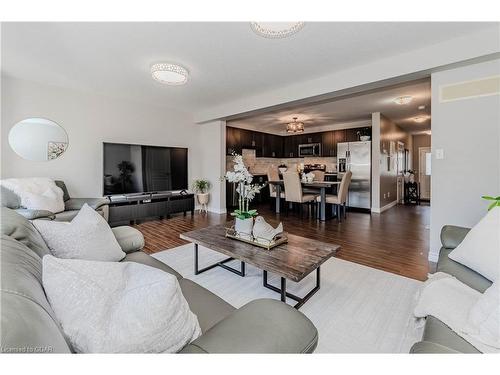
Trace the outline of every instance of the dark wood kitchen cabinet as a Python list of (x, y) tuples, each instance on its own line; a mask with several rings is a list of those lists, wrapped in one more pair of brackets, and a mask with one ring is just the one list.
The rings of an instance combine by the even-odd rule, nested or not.
[(328, 131), (321, 133), (322, 138), (321, 142), (322, 146), (322, 156), (325, 157), (331, 157), (336, 156), (336, 151), (335, 132), (333, 131)]
[(263, 155), (263, 148), (264, 138), (265, 134), (260, 132), (251, 132), (252, 134), (251, 147), (249, 148), (257, 150), (256, 151), (256, 157), (262, 157)]
[(239, 129), (240, 135), (240, 144), (242, 149), (248, 149), (252, 147), (252, 142), (253, 138), (252, 133), (250, 130), (243, 129)]
[(322, 133), (312, 133), (310, 134), (304, 134), (300, 135), (300, 143), (298, 144), (304, 144), (321, 143), (322, 141)]
[(334, 133), (334, 140), (335, 148), (337, 148), (338, 143), (346, 142), (346, 130), (344, 129), (340, 129), (342, 130), (335, 130)]
[(241, 138), (240, 129), (231, 127), (226, 127), (226, 155), (231, 155), (233, 152), (241, 154), (242, 149), (241, 144)]
[(345, 138), (345, 142), (354, 142), (359, 141), (359, 134), (358, 134), (360, 130), (359, 128), (354, 128), (350, 129), (346, 129), (345, 132), (346, 133)]
[(243, 129), (235, 128), (227, 126), (226, 131), (226, 152), (229, 156), (232, 151), (241, 154), (242, 149), (255, 149), (257, 157), (294, 158), (298, 158), (298, 146), (302, 144), (321, 143), (321, 156), (328, 157), (332, 157), (337, 155), (337, 144), (343, 142), (353, 142), (359, 140), (359, 131), (367, 135), (371, 135), (371, 128), (367, 127), (362, 128), (346, 129), (315, 133), (302, 134), (290, 136), (282, 136)]
[(275, 158), (279, 158), (283, 157), (283, 144), (284, 142), (283, 137), (277, 135), (271, 134), (263, 134), (263, 145), (262, 156), (267, 157)]
[(284, 153), (283, 157), (288, 158), (294, 158), (298, 157), (298, 136), (285, 136), (284, 145)]
[(256, 150), (256, 156), (261, 158), (262, 154), (262, 146), (263, 140), (262, 133), (244, 129), (237, 129), (240, 134), (240, 150), (245, 149), (252, 149)]

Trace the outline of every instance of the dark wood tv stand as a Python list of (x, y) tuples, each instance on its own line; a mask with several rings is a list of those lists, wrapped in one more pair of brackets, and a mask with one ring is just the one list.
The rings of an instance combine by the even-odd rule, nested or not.
[(109, 196), (111, 202), (109, 206), (109, 225), (114, 226), (128, 224), (134, 224), (138, 221), (157, 217), (161, 219), (168, 218), (173, 214), (183, 212), (185, 216), (189, 210), (193, 216), (195, 207), (194, 200), (194, 194), (182, 192), (181, 193), (162, 192), (158, 193), (149, 193), (119, 196)]

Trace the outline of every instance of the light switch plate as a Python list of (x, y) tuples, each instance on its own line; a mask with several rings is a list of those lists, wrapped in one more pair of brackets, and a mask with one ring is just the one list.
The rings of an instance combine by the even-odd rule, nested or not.
[(436, 149), (436, 159), (441, 160), (439, 159), (444, 159), (444, 150), (442, 149)]

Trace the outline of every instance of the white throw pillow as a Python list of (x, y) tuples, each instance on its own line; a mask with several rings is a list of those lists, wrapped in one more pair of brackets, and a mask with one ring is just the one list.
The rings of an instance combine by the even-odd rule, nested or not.
[(197, 317), (190, 310), (188, 304), (183, 295), (176, 277), (158, 269), (133, 262), (115, 263), (56, 258), (47, 254), (43, 259), (43, 286), (48, 299), (63, 330), (75, 351), (81, 353), (132, 353), (177, 352), (201, 334)]
[(491, 285), (483, 294), (469, 312), (469, 323), (467, 331), (470, 335), (472, 335), (482, 342), (495, 348), (500, 349), (500, 280)]
[(119, 261), (125, 257), (125, 255), (117, 241), (109, 225), (102, 216), (89, 206), (85, 204), (76, 216), (71, 222), (61, 222), (45, 220), (34, 220), (33, 223), (42, 236), (53, 255), (59, 258), (84, 259), (88, 260), (109, 261)]
[(495, 207), (473, 227), (460, 244), (449, 254), (449, 258), (466, 266), (477, 272), (486, 278), (492, 281), (497, 281), (500, 277), (500, 208)]

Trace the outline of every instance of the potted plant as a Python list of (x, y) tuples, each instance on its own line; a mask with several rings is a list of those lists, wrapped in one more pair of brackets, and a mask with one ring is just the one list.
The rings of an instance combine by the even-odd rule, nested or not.
[(358, 138), (361, 141), (369, 141), (371, 138), (370, 133), (370, 129), (368, 128), (364, 128), (357, 132)]
[(500, 196), (495, 197), (489, 196), (482, 196), (483, 199), (488, 200), (493, 202), (488, 206), (488, 211), (494, 208), (495, 207), (500, 207)]
[(240, 236), (244, 237), (251, 238), (253, 227), (254, 217), (258, 215), (257, 210), (250, 210), (249, 206), (254, 197), (263, 187), (256, 184), (252, 184), (253, 176), (244, 164), (242, 156), (233, 152), (234, 160), (234, 164), (233, 171), (228, 171), (225, 176), (226, 180), (237, 185), (236, 191), (239, 197), (238, 200), (238, 209), (230, 214), (235, 217), (235, 230)]
[(206, 212), (207, 210), (207, 205), (209, 201), (209, 192), (208, 192), (211, 186), (211, 184), (208, 180), (200, 179), (196, 179), (198, 180), (194, 180), (192, 188), (196, 195), (198, 202), (201, 205), (200, 212), (203, 208)]

